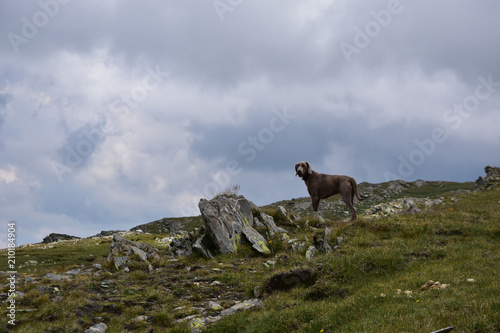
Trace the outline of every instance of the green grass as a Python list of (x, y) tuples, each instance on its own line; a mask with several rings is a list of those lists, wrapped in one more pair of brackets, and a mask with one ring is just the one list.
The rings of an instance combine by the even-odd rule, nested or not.
[[(109, 332), (140, 331), (190, 332), (187, 322), (174, 324), (176, 320), (192, 315), (203, 316), (202, 311), (209, 299), (215, 299), (226, 309), (239, 300), (253, 298), (255, 288), (263, 290), (266, 281), (275, 274), (300, 267), (312, 267), (316, 273), (315, 284), (265, 296), (263, 308), (226, 317), (205, 329), (209, 332), (427, 332), (450, 326), (456, 326), (455, 332), (500, 332), (500, 281), (497, 276), (500, 269), (500, 185), (489, 190), (453, 196), (460, 200), (445, 200), (445, 204), (432, 207), (418, 214), (401, 214), (373, 220), (362, 219), (354, 223), (344, 223), (337, 219), (322, 222), (304, 216), (295, 226), (284, 225), (275, 207), (266, 207), (265, 211), (275, 217), (278, 224), (288, 229), (290, 237), (307, 240), (307, 246), (312, 244), (314, 233), (323, 234), (326, 226), (331, 229), (330, 244), (335, 244), (337, 237), (344, 237), (340, 248), (329, 254), (319, 254), (310, 261), (305, 260), (303, 252), (292, 252), (290, 246), (277, 235), (268, 239), (272, 255), (260, 256), (248, 245), (242, 245), (238, 254), (219, 255), (210, 260), (196, 256), (169, 261), (169, 257), (154, 240), (165, 235), (142, 234), (127, 237), (134, 241), (145, 242), (159, 248), (164, 258), (155, 263), (158, 269), (152, 272), (133, 270), (129, 273), (117, 271), (105, 261), (109, 249), (110, 239), (55, 243), (44, 249), (38, 247), (19, 249), (16, 255), (20, 263), (34, 259), (40, 264), (21, 268), (18, 289), (26, 294), (17, 300), (18, 309), (29, 309), (34, 311), (18, 311), (16, 332), (80, 332), (99, 322), (106, 322)], [(90, 275), (81, 274), (67, 281), (51, 281), (41, 278), (48, 272), (62, 272), (74, 267), (91, 268), (93, 263), (102, 263), (105, 269), (100, 271), (93, 269)], [(430, 185), (413, 191), (412, 196), (427, 195), (448, 197), (447, 191), (465, 187), (444, 183), (444, 187)], [(447, 289), (422, 291), (421, 287), (428, 279), (451, 285)], [(26, 277), (39, 277), (38, 283), (23, 282)], [(0, 324), (0, 331), (8, 331), (4, 320)], [(263, 265), (268, 260), (277, 261), (275, 266)], [(134, 320), (140, 316), (148, 316), (145, 321)], [(217, 311), (209, 311), (206, 315), (216, 315)], [(404, 291), (412, 291), (408, 298)], [(211, 285), (216, 280), (222, 284)]]

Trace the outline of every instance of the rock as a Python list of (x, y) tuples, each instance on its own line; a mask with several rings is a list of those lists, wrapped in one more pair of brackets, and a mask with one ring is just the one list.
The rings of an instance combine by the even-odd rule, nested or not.
[(65, 234), (51, 233), (43, 239), (42, 243), (46, 244), (56, 242), (63, 240), (69, 240), (76, 239), (80, 239), (80, 237), (72, 236)]
[(431, 280), (428, 280), (421, 288), (422, 291), (431, 290), (435, 289), (438, 290), (444, 289), (450, 286), (449, 284), (442, 284), (438, 281), (439, 282), (435, 282)]
[(100, 270), (101, 268), (102, 270), (102, 265), (100, 264), (93, 264), (93, 267)]
[(136, 323), (141, 322), (143, 322), (147, 320), (148, 318), (148, 316), (142, 315), (141, 315), (137, 317), (132, 320), (132, 322)]
[(248, 310), (251, 309), (261, 307), (263, 303), (262, 300), (258, 299), (249, 299), (251, 300), (246, 300), (240, 303), (238, 303), (231, 307), (221, 312), (221, 316), (225, 316), (232, 315), (240, 311)]
[(193, 248), (192, 241), (189, 235), (186, 235), (186, 236), (175, 238), (174, 237), (170, 243), (170, 248), (171, 252), (177, 256), (188, 256), (192, 254)]
[(290, 217), (287, 211), (286, 210), (283, 206), (279, 205), (278, 208), (281, 214), (285, 219), (288, 223), (293, 225), (294, 223), (292, 219)]
[(134, 254), (138, 256), (140, 260), (148, 264), (149, 271), (153, 271), (153, 266), (151, 265), (150, 260), (155, 259), (161, 259), (156, 249), (149, 245), (144, 243), (134, 242), (127, 239), (123, 237), (118, 234), (113, 234), (113, 241), (110, 247), (110, 252), (107, 259), (109, 261), (113, 260), (115, 267), (118, 269), (126, 265), (126, 264)]
[(211, 309), (216, 311), (220, 311), (223, 310), (223, 307), (219, 304), (215, 302), (211, 301), (209, 301), (208, 306)]
[(427, 184), (427, 182), (423, 180), (420, 179), (416, 181), (415, 180), (414, 185), (418, 188), (419, 188)]
[(264, 266), (268, 268), (273, 267), (276, 265), (276, 261), (270, 260), (268, 260), (268, 261), (264, 263)]
[(300, 269), (294, 270), (287, 272), (280, 273), (271, 277), (266, 283), (265, 289), (267, 293), (272, 293), (278, 291), (285, 291), (293, 288), (300, 285), (308, 285), (312, 283), (314, 279), (314, 271), (310, 268)]
[(324, 237), (321, 237), (321, 235), (317, 233), (313, 235), (313, 242), (316, 249), (324, 253), (331, 253), (333, 250), (329, 244), (328, 243), (328, 238), (331, 232), (329, 228), (326, 228), (325, 231)]
[(277, 233), (287, 233), (288, 231), (282, 228), (277, 226), (274, 221), (273, 217), (262, 212), (260, 212), (260, 219), (263, 223), (264, 226), (268, 228), (270, 235), (273, 235)]
[(203, 329), (205, 329), (207, 324), (208, 320), (207, 318), (203, 318), (195, 317), (190, 320), (188, 325), (190, 329), (191, 332), (195, 333), (202, 332)]
[(45, 275), (45, 278), (54, 281), (60, 281), (66, 279), (68, 277), (60, 274), (54, 273), (49, 273)]
[(128, 261), (128, 257), (126, 256), (120, 256), (122, 257), (115, 256), (117, 257), (113, 257), (113, 259), (114, 265), (116, 269), (120, 269), (120, 267), (121, 267)]
[(85, 333), (102, 333), (106, 332), (107, 328), (108, 328), (106, 324), (104, 323), (101, 323), (94, 325), (89, 328), (90, 329), (85, 330)]
[(262, 235), (259, 234), (256, 230), (251, 227), (247, 226), (243, 226), (243, 233), (246, 237), (248, 241), (252, 244), (253, 248), (257, 250), (259, 252), (265, 254), (270, 254), (271, 252), (269, 248), (267, 246), (267, 242)]
[(236, 252), (241, 242), (241, 234), (244, 234), (251, 243), (255, 249), (262, 253), (271, 253), (267, 247), (265, 239), (256, 230), (252, 228), (253, 222), (253, 217), (250, 203), (242, 196), (237, 196), (221, 195), (211, 200), (201, 199), (199, 203), (199, 208), (202, 215), (206, 231), (216, 248), (222, 253), (232, 253)]
[(69, 270), (65, 272), (65, 274), (70, 275), (76, 275), (80, 274), (81, 270), (80, 268), (75, 268), (70, 270)]
[(99, 233), (93, 236), (88, 237), (90, 238), (94, 238), (95, 237), (100, 238), (112, 236), (112, 235), (123, 232), (122, 230), (110, 230), (108, 231), (102, 231)]
[(208, 258), (213, 258), (213, 254), (212, 253), (215, 248), (215, 247), (209, 236), (206, 234), (201, 234), (203, 235), (199, 236), (193, 244), (192, 247), (202, 255), (203, 257)]
[(307, 250), (305, 256), (307, 260), (311, 260), (315, 255), (316, 254), (316, 250), (315, 246), (313, 246), (311, 245)]
[(500, 180), (500, 168), (496, 167), (486, 166), (485, 168), (486, 178), (480, 177), (476, 180), (476, 188), (482, 189), (486, 189), (491, 187), (498, 183)]

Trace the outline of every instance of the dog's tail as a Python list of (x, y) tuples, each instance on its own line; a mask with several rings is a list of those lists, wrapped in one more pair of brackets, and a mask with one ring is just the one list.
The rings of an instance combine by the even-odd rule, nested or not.
[(358, 189), (358, 186), (355, 180), (356, 179), (350, 178), (350, 181), (353, 188), (353, 198), (355, 194), (356, 196), (356, 198), (360, 201), (364, 200), (360, 197)]

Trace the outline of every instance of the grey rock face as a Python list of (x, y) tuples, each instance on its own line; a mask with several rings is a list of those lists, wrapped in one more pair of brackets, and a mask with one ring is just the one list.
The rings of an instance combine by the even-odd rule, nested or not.
[(284, 233), (288, 232), (288, 231), (276, 225), (274, 220), (273, 217), (262, 212), (260, 212), (260, 220), (258, 221), (262, 221), (263, 225), (267, 227), (269, 231), (270, 234), (273, 235), (277, 233)]
[(262, 253), (270, 253), (263, 236), (259, 234), (253, 227), (253, 217), (250, 203), (242, 196), (231, 196), (221, 195), (209, 201), (205, 199), (201, 199), (199, 203), (199, 208), (203, 218), (205, 228), (212, 241), (218, 250), (222, 253), (232, 253), (236, 252), (241, 242), (242, 233), (252, 244), (255, 249)]

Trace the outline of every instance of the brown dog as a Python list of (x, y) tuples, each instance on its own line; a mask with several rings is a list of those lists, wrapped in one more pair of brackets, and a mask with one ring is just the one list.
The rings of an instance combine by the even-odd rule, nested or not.
[(304, 180), (312, 201), (313, 212), (317, 212), (320, 200), (320, 199), (324, 199), (336, 194), (340, 193), (343, 200), (351, 212), (351, 221), (355, 221), (357, 218), (357, 213), (353, 204), (355, 194), (358, 200), (363, 200), (359, 195), (357, 183), (352, 177), (340, 175), (331, 175), (315, 172), (307, 161), (303, 161), (295, 164), (296, 176), (300, 177)]

